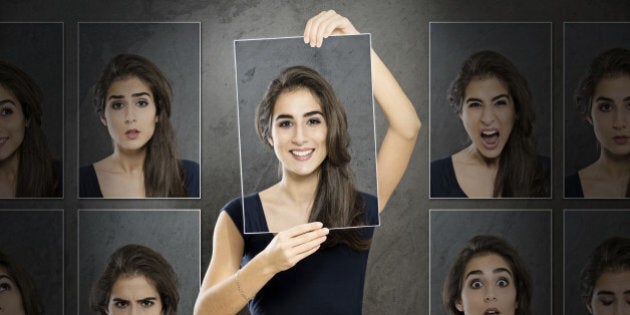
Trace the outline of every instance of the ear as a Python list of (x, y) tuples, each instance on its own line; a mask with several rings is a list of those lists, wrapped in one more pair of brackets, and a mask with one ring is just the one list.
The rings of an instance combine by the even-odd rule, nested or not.
[(104, 113), (99, 113), (99, 117), (101, 121), (104, 126), (107, 126), (107, 121), (104, 115), (102, 114)]
[(588, 310), (590, 314), (594, 314), (593, 313), (592, 307), (590, 303), (587, 303), (586, 305)]
[(270, 136), (267, 138), (267, 141), (272, 148), (274, 145), (273, 140)]
[(464, 310), (464, 309), (461, 299), (457, 299), (455, 302), (455, 307), (461, 312), (465, 311)]
[(587, 122), (588, 122), (592, 127), (593, 123), (591, 116), (587, 116), (589, 117), (586, 117)]

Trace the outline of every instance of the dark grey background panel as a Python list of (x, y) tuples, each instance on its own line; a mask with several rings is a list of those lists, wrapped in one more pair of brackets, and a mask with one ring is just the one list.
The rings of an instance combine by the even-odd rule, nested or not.
[(16, 23), (0, 22), (0, 59), (16, 66), (28, 74), (42, 90), (43, 94), (42, 115), (42, 127), (46, 136), (47, 144), (55, 159), (61, 160), (63, 156), (63, 142), (64, 89), (64, 62), (63, 39), (64, 26), (63, 22), (37, 23)]
[(286, 68), (297, 65), (306, 65), (316, 70), (330, 83), (346, 112), (351, 141), (350, 152), (352, 157), (351, 164), (358, 190), (376, 195), (376, 158), (374, 120), (374, 111), (372, 99), (370, 57), (370, 35), (333, 36), (327, 39), (321, 48), (313, 48), (303, 42), (303, 37), (250, 40), (235, 41), (236, 76), (238, 93), (238, 106), (243, 193), (246, 195), (266, 189), (279, 181), (278, 172), (279, 163), (273, 149), (259, 139), (254, 125), (256, 109), (271, 82)]
[(64, 294), (63, 259), (64, 252), (63, 227), (63, 210), (42, 210), (38, 211), (24, 210), (1, 210), (0, 215), (0, 250), (15, 263), (20, 265), (31, 277), (36, 286), (37, 292), (46, 314), (62, 314)]
[(574, 98), (574, 94), (579, 82), (589, 68), (592, 61), (601, 53), (612, 48), (621, 47), (630, 50), (630, 23), (582, 23), (568, 22), (563, 24), (564, 30), (564, 124), (565, 176), (572, 174), (596, 161), (599, 157), (599, 146), (592, 127), (578, 111)]
[(552, 241), (551, 210), (504, 211), (496, 210), (430, 210), (430, 262), (431, 314), (445, 314), (446, 311), (442, 305), (441, 293), (447, 273), (457, 256), (468, 240), (477, 235), (493, 235), (503, 238), (515, 248), (521, 257), (529, 271), (532, 281), (532, 295), (531, 308), (532, 314), (549, 314), (552, 306), (552, 287), (551, 270), (552, 264), (551, 249)]
[(93, 106), (93, 88), (105, 67), (113, 57), (122, 53), (130, 53), (144, 56), (154, 63), (165, 75), (173, 87), (172, 109), (170, 119), (176, 134), (176, 141), (180, 158), (199, 162), (199, 153), (200, 133), (199, 128), (200, 106), (200, 24), (193, 22), (188, 23), (82, 23), (78, 24), (79, 40), (79, 107), (79, 166), (87, 165), (100, 160), (112, 153), (112, 143), (106, 127), (102, 124)]
[(200, 239), (200, 210), (164, 210), (160, 211), (142, 210), (109, 211), (97, 210), (79, 210), (78, 232), (79, 238), (78, 250), (79, 258), (79, 296), (80, 314), (89, 314), (89, 292), (105, 268), (108, 258), (117, 249), (128, 244), (138, 244), (146, 246), (158, 252), (170, 263), (178, 277), (180, 301), (177, 313), (184, 314), (192, 314), (194, 302), (198, 293), (200, 284)]
[(581, 271), (587, 263), (591, 254), (603, 241), (611, 237), (623, 237), (630, 238), (630, 210), (564, 210), (564, 217), (564, 305), (565, 314), (586, 315), (590, 314), (581, 299), (580, 284), (580, 275)]
[(465, 148), (470, 142), (461, 121), (447, 100), (447, 90), (468, 57), (482, 50), (494, 50), (509, 59), (526, 79), (532, 94), (532, 104), (536, 117), (533, 136), (536, 142), (539, 154), (550, 157), (551, 151), (551, 62), (551, 23), (443, 23), (435, 22), (430, 24), (430, 69), (431, 147), (431, 160), (447, 157)]

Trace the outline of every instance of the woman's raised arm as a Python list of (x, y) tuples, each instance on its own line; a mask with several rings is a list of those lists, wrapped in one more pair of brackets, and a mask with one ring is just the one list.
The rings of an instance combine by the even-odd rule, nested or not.
[[(372, 82), (374, 96), (384, 113), (389, 124), (385, 137), (378, 152), (377, 165), (379, 212), (383, 210), (396, 187), (402, 178), (407, 167), (416, 142), (421, 123), (411, 102), (394, 77), (376, 53), (372, 49), (371, 54)], [(307, 22), (304, 33), (304, 42), (314, 47), (321, 47), (324, 38), (330, 35), (359, 34), (348, 19), (331, 10), (322, 12)]]

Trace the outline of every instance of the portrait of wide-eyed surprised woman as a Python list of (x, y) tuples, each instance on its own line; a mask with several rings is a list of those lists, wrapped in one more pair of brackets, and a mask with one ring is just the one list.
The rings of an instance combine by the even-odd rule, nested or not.
[(536, 197), (550, 197), (550, 191), (550, 162), (549, 158), (538, 155), (532, 134), (535, 114), (532, 104), (532, 96), (525, 78), (508, 58), (494, 51), (481, 51), (472, 55), (465, 61), (456, 77), (452, 82), (448, 91), (448, 101), (461, 121), (470, 141), (469, 146), (447, 157), (431, 162), (431, 197), (463, 198)]
[(170, 120), (173, 93), (170, 83), (162, 72), (153, 62), (142, 56), (129, 54), (121, 54), (112, 59), (103, 72), (94, 89), (94, 105), (100, 121), (107, 129), (111, 139), (113, 150), (112, 154), (93, 164), (81, 167), (79, 181), (79, 197), (112, 198), (177, 197), (199, 197), (199, 166), (196, 162), (178, 159), (174, 130)]
[(529, 272), (517, 251), (502, 238), (490, 235), (479, 235), (472, 238), (460, 252), (448, 273), (443, 287), (442, 298), (445, 309), (451, 315), (487, 315), (491, 314), (512, 315), (527, 315), (531, 314), (530, 308), (532, 292), (532, 285)]
[[(212, 258), (195, 305), (195, 314), (235, 314), (248, 304), (251, 314), (361, 314), (368, 251), (374, 228), (361, 228), (328, 230), (328, 222), (350, 217), (349, 226), (361, 225), (368, 213), (382, 211), (402, 177), (409, 162), (421, 124), (412, 104), (387, 68), (375, 52), (371, 51), (372, 84), (374, 96), (388, 120), (389, 126), (377, 156), (378, 202), (363, 202), (367, 196), (357, 192), (348, 176), (347, 133), (342, 106), (327, 99), (329, 89), (322, 86), (325, 82), (318, 73), (309, 68), (299, 66), (286, 69), (274, 80), (259, 106), (256, 123), (260, 139), (273, 148), (280, 163), (282, 175), (280, 182), (258, 193), (244, 198), (245, 203), (255, 202), (273, 226), (269, 230), (278, 229), (279, 233), (247, 234), (243, 231), (243, 215), (242, 198), (237, 198), (227, 204), (221, 212), (215, 226)], [(359, 34), (349, 20), (334, 11), (325, 11), (311, 18), (304, 29), (304, 43), (314, 47), (321, 47), (328, 35)]]
[(0, 198), (41, 197), (61, 197), (63, 188), (63, 179), (61, 163), (53, 160), (51, 153), (47, 145), (46, 139), (42, 126), (42, 112), (43, 94), (41, 89), (29, 75), (14, 65), (4, 61), (0, 61)]
[(574, 198), (630, 198), (630, 50), (622, 48), (615, 48), (603, 52), (593, 60), (575, 91), (575, 102), (582, 117), (591, 126), (596, 139), (599, 153), (597, 160), (565, 178), (565, 197)]

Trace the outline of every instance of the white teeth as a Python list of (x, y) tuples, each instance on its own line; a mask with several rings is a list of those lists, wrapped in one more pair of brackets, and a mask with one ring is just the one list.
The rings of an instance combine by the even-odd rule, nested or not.
[(305, 156), (306, 156), (312, 153), (314, 151), (312, 150), (309, 150), (305, 151), (291, 151), (292, 154), (298, 156), (302, 157)]
[(497, 132), (499, 131), (483, 131), (482, 134), (484, 136), (492, 136), (499, 133)]

